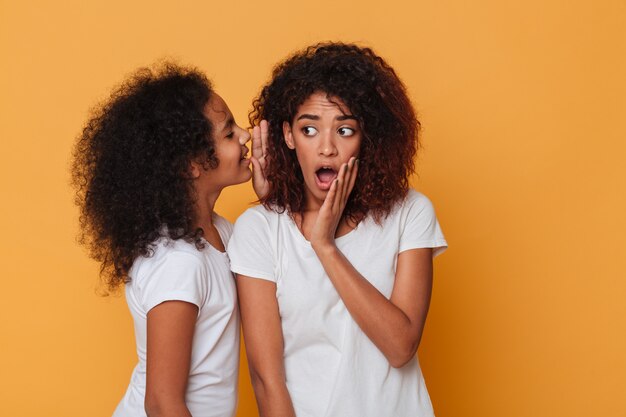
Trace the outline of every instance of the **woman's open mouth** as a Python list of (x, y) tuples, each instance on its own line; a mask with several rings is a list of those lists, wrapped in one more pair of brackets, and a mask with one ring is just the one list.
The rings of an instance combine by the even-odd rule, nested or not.
[(333, 181), (337, 176), (337, 172), (332, 167), (326, 166), (316, 170), (315, 175), (316, 183), (320, 189), (325, 190), (329, 190), (331, 186)]

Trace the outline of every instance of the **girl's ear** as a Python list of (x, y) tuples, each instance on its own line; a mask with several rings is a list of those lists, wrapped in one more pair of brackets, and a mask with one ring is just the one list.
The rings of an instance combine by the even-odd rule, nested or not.
[(286, 121), (284, 121), (282, 126), (283, 130), (283, 134), (285, 141), (286, 144), (289, 149), (295, 149), (295, 144), (293, 139), (292, 130), (290, 124)]

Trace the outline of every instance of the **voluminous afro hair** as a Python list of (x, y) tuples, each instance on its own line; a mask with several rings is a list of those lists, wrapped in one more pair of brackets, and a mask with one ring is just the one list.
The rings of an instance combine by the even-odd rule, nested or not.
[(418, 146), (418, 133), (420, 125), (403, 84), (390, 66), (370, 49), (343, 43), (321, 43), (299, 51), (274, 68), (271, 79), (254, 101), (249, 117), (250, 123), (255, 125), (265, 118), (269, 123), (268, 169), (266, 173), (270, 181), (270, 191), (261, 201), (266, 207), (281, 212), (287, 211), (291, 217), (305, 210), (305, 197), (303, 176), (294, 151), (290, 150), (284, 142), (282, 125), (286, 120), (291, 125), (300, 105), (315, 92), (326, 93), (330, 100), (340, 98), (358, 120), (363, 136), (359, 157), (359, 171), (357, 180), (344, 212), (345, 216), (358, 223), (369, 214), (378, 223), (389, 214), (395, 203), (405, 197), (409, 186), (408, 178), (416, 170), (414, 161)]
[(195, 198), (189, 173), (190, 161), (195, 160), (202, 162), (207, 169), (216, 167), (218, 163), (211, 135), (211, 124), (202, 112), (212, 92), (211, 82), (197, 70), (166, 63), (154, 69), (141, 68), (114, 90), (107, 102), (94, 109), (75, 145), (71, 169), (73, 185), (76, 191), (76, 203), (80, 209), (80, 242), (88, 248), (92, 257), (101, 263), (100, 275), (109, 290), (114, 290), (129, 280), (128, 272), (136, 257), (152, 255), (155, 240), (165, 234), (174, 239), (184, 239), (202, 248), (202, 230), (194, 228), (194, 204)]

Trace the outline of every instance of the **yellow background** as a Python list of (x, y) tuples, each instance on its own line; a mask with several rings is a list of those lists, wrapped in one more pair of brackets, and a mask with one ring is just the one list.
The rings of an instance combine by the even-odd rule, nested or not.
[[(295, 49), (320, 40), (346, 40), (371, 45), (395, 67), (406, 84), (423, 122), (423, 150), (419, 159), (419, 176), (413, 183), (433, 200), (451, 249), (436, 261), (436, 280), (431, 310), (419, 355), (438, 417), (626, 416), (626, 2), (622, 0), (539, 0), (305, 1), (43, 1), (24, 2), (0, 0), (0, 181), (2, 194), (0, 255), (0, 416), (109, 416), (125, 390), (135, 359), (132, 325), (123, 297), (100, 298), (94, 294), (98, 268), (75, 243), (78, 222), (68, 175), (70, 149), (90, 109), (131, 71), (167, 56), (204, 69), (243, 124), (252, 99), (276, 62)], [(254, 200), (249, 183), (224, 193), (218, 209), (232, 221)], [(238, 417), (257, 415), (244, 362)]]

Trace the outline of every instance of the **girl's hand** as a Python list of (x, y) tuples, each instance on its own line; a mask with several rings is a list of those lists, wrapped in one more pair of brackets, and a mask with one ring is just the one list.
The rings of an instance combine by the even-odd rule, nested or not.
[(255, 126), (253, 129), (252, 138), (252, 153), (251, 160), (253, 167), (253, 179), (252, 177), (254, 191), (259, 199), (265, 196), (269, 191), (269, 183), (266, 176), (267, 162), (268, 123), (266, 120), (262, 120), (259, 126)]
[(356, 180), (358, 169), (358, 160), (353, 156), (346, 164), (342, 164), (337, 177), (333, 182), (323, 203), (319, 211), (318, 216), (311, 232), (310, 240), (311, 244), (315, 250), (323, 247), (334, 246), (335, 242), (335, 234), (342, 217), (348, 199)]

